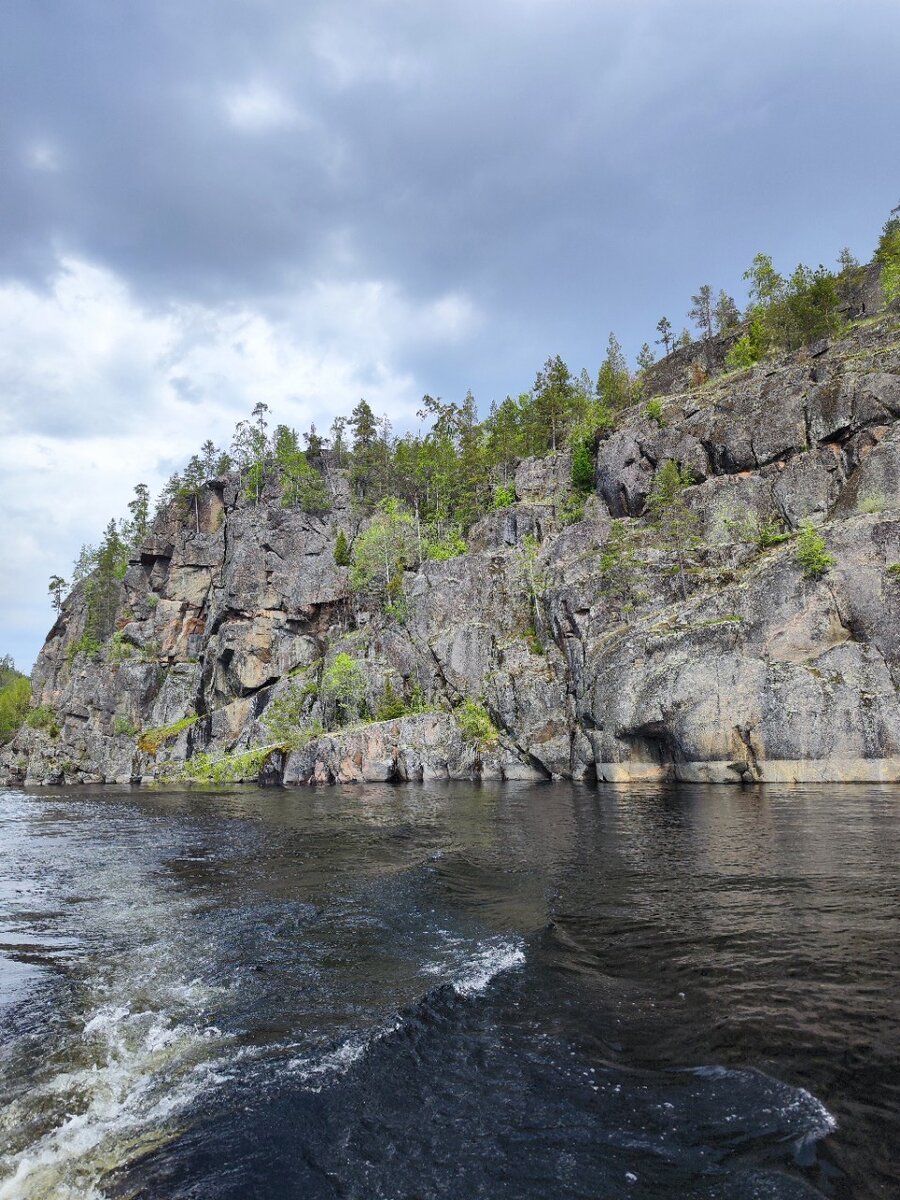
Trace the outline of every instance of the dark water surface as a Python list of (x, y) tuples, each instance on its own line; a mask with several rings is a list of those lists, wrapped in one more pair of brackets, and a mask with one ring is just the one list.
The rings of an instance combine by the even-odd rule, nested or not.
[(455, 785), (276, 791), (67, 790), (0, 793), (0, 1200), (145, 1200), (587, 1198), (722, 1200), (897, 1197), (900, 1132), (900, 788), (862, 786), (778, 789), (499, 787)]

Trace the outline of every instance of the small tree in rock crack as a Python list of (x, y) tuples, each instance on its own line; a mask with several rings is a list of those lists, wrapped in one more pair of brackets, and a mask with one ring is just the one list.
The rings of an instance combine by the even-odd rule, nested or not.
[(68, 586), (65, 580), (58, 575), (54, 574), (49, 580), (48, 590), (54, 609), (58, 615), (62, 608), (64, 596)]
[(598, 567), (603, 595), (610, 609), (628, 621), (635, 606), (644, 596), (640, 586), (645, 567), (644, 563), (637, 555), (633, 541), (628, 534), (625, 520), (614, 520), (609, 535), (598, 560)]
[(692, 477), (688, 469), (681, 467), (673, 460), (667, 460), (657, 471), (647, 505), (656, 532), (660, 548), (672, 555), (679, 578), (683, 600), (687, 598), (686, 570), (700, 541), (698, 516), (690, 509), (684, 496), (684, 489), (692, 483)]

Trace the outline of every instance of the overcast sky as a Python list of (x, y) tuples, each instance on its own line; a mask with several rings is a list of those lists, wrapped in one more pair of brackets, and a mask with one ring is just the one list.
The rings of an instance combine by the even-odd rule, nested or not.
[(233, 425), (263, 399), (279, 421), (322, 429), (363, 396), (403, 430), (425, 392), (459, 400), (471, 387), (484, 413), (492, 400), (527, 389), (550, 353), (596, 372), (613, 329), (632, 359), (663, 313), (680, 329), (692, 294), (703, 281), (745, 297), (740, 275), (759, 249), (787, 270), (800, 261), (832, 264), (844, 244), (865, 260), (900, 189), (897, 132), (900, 127), (900, 4), (895, 0), (714, 0), (305, 0), (4, 0), (0, 8), (0, 484), (4, 549), (0, 586), (0, 648), (28, 670), (53, 619), (46, 593), (50, 573), (70, 574), (72, 558), (125, 508), (138, 480), (155, 490), (208, 437), (227, 445)]

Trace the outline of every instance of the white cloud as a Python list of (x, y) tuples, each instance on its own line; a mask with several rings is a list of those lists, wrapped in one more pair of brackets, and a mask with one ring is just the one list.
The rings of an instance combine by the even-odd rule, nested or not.
[(458, 342), (475, 330), (479, 316), (464, 294), (450, 294), (415, 303), (390, 281), (318, 283), (299, 293), (276, 319), (246, 307), (214, 308), (188, 304), (154, 312), (141, 307), (115, 273), (71, 256), (63, 261), (52, 288), (44, 292), (17, 284), (0, 285), (0, 328), (6, 330), (0, 352), (0, 520), (7, 531), (8, 568), (0, 576), (0, 653), (10, 652), (27, 667), (51, 621), (45, 599), (46, 581), (54, 571), (65, 575), (82, 542), (95, 541), (112, 515), (125, 515), (134, 484), (143, 480), (155, 491), (207, 437), (226, 447), (234, 426), (259, 400), (271, 406), (273, 418), (305, 429), (312, 422), (325, 431), (337, 413), (347, 413), (362, 395), (401, 428), (411, 423), (424, 387), (398, 364), (405, 351)]
[(264, 132), (287, 126), (307, 123), (302, 114), (282, 95), (268, 84), (262, 81), (253, 81), (226, 93), (223, 99), (223, 105), (227, 119), (236, 128), (243, 132), (252, 133)]
[(50, 173), (58, 172), (62, 165), (61, 156), (58, 147), (48, 140), (37, 140), (26, 146), (26, 161), (33, 170)]

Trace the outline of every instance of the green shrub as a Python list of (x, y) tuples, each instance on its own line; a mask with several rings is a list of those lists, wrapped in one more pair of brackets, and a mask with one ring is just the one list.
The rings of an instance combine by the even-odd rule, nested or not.
[(71, 665), (77, 655), (83, 653), (90, 657), (95, 657), (100, 654), (102, 647), (102, 643), (96, 638), (85, 632), (82, 636), (70, 644), (66, 652), (66, 661)]
[(366, 708), (366, 678), (361, 664), (345, 652), (340, 652), (324, 670), (320, 688), (320, 696), (328, 723), (339, 726), (346, 725), (362, 718)]
[(657, 396), (649, 399), (645, 408), (644, 413), (645, 418), (654, 423), (660, 428), (663, 428), (665, 424), (663, 409), (663, 399)]
[(60, 729), (57, 717), (53, 709), (45, 705), (37, 705), (29, 710), (25, 718), (25, 724), (32, 728), (43, 730), (52, 738), (59, 737)]
[(900, 577), (900, 562), (895, 562), (887, 567), (887, 573), (896, 577)]
[(750, 543), (761, 549), (767, 549), (788, 541), (791, 536), (790, 532), (785, 530), (779, 518), (772, 514), (761, 520), (756, 512), (745, 510), (743, 514), (725, 520), (724, 524), (728, 530), (742, 540)]
[(492, 508), (496, 510), (505, 508), (515, 504), (516, 500), (515, 487), (510, 484), (497, 484), (494, 489)]
[(397, 693), (390, 681), (388, 681), (376, 706), (376, 720), (385, 721), (401, 718), (407, 714), (407, 708), (403, 696)]
[(800, 564), (806, 577), (812, 579), (821, 577), (833, 566), (836, 560), (827, 550), (825, 540), (809, 520), (800, 527), (795, 554), (796, 561)]
[(152, 592), (147, 594), (145, 601), (148, 607), (153, 610), (157, 607), (160, 597), (155, 593)]
[(860, 499), (857, 505), (857, 511), (861, 514), (874, 514), (883, 512), (887, 507), (887, 498), (882, 494), (878, 494)]
[(122, 631), (116, 631), (110, 640), (107, 656), (110, 663), (117, 664), (134, 657), (136, 650), (135, 645), (124, 637)]
[(588, 493), (593, 491), (595, 482), (593, 457), (589, 448), (583, 440), (577, 440), (572, 447), (571, 474), (572, 487), (576, 493)]
[[(876, 251), (875, 258), (881, 268), (880, 281), (886, 301), (890, 302), (900, 295), (900, 215), (892, 215), (885, 225)], [(893, 214), (898, 214), (896, 208)]]
[(217, 784), (233, 783), (253, 780), (258, 776), (275, 747), (262, 747), (239, 753), (228, 753), (219, 755), (203, 754), (195, 755), (185, 763), (179, 774), (183, 781)]
[(421, 686), (417, 683), (412, 687), (408, 699), (397, 692), (392, 683), (388, 681), (376, 707), (375, 719), (379, 721), (397, 720), (403, 717), (431, 711), (430, 707), (422, 691)]
[(725, 366), (730, 370), (748, 369), (757, 363), (757, 352), (749, 335), (744, 333), (734, 344), (725, 356)]
[(593, 432), (601, 434), (614, 432), (617, 424), (615, 412), (610, 406), (601, 400), (597, 400), (590, 410), (588, 419)]
[(572, 492), (567, 495), (560, 509), (560, 518), (563, 525), (568, 526), (574, 524), (583, 519), (585, 510), (586, 497), (583, 493)]
[(423, 549), (425, 559), (440, 561), (448, 560), (466, 553), (467, 545), (457, 529), (444, 534), (427, 538), (424, 543)]
[(139, 733), (138, 727), (127, 717), (119, 715), (114, 718), (113, 729), (115, 735), (123, 735), (134, 736)]
[(282, 696), (272, 702), (265, 710), (261, 722), (269, 738), (283, 749), (301, 749), (322, 732), (321, 723), (311, 721), (308, 710), (317, 693), (317, 685), (312, 681), (301, 687), (294, 685)]
[(350, 584), (353, 592), (364, 594), (383, 605), (391, 603), (402, 593), (404, 571), (417, 561), (418, 554), (415, 521), (407, 506), (397, 499), (389, 498), (380, 502), (367, 528), (358, 535), (353, 545)]
[(11, 740), (25, 720), (31, 697), (31, 689), (30, 680), (24, 676), (11, 673), (0, 687), (0, 745), (4, 745)]
[(496, 744), (500, 734), (483, 704), (467, 699), (454, 712), (457, 724), (466, 742), (473, 745), (479, 752)]
[(190, 715), (178, 721), (166, 726), (153, 728), (144, 731), (139, 738), (137, 744), (139, 749), (148, 754), (155, 755), (164, 743), (174, 739), (184, 730), (195, 724), (200, 718), (196, 715)]
[(536, 655), (544, 656), (544, 646), (532, 621), (523, 631), (523, 635), (530, 652)]

